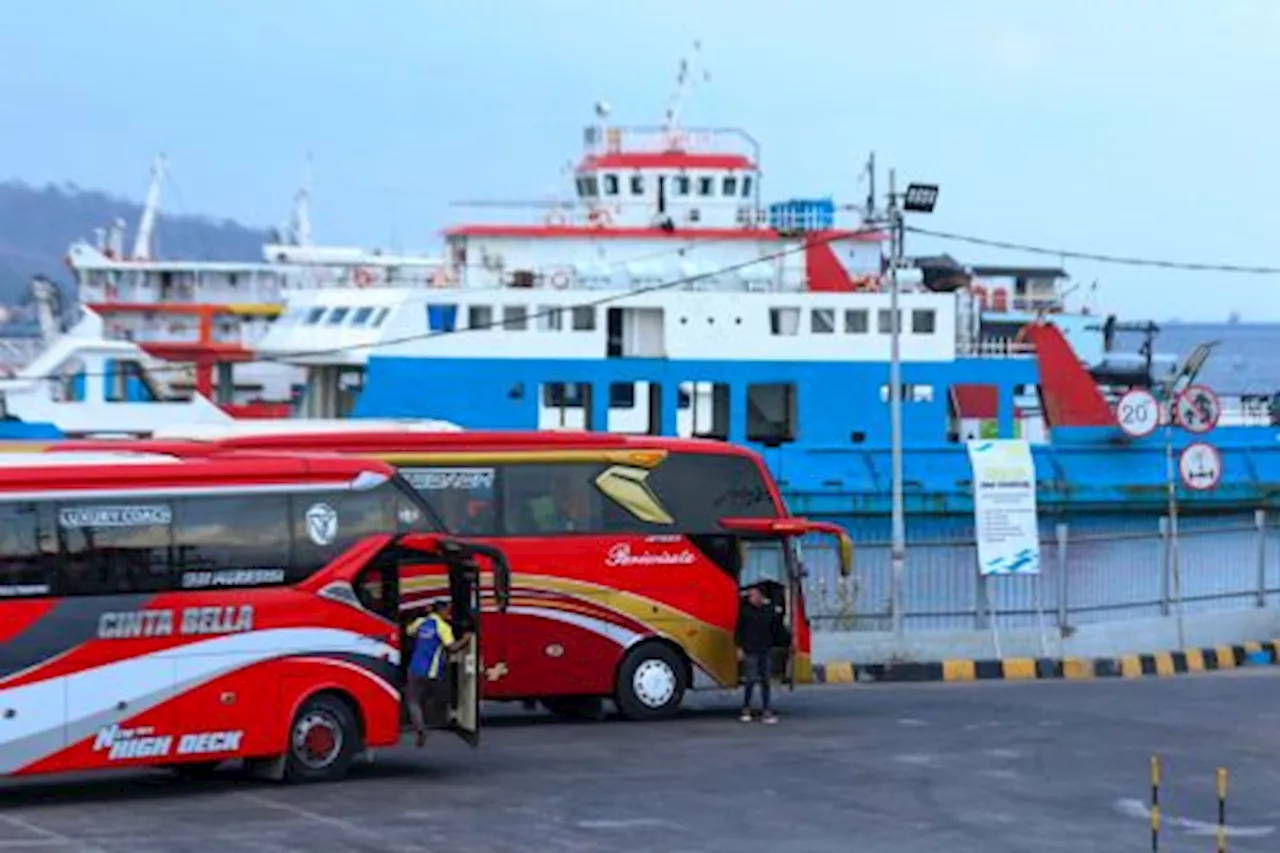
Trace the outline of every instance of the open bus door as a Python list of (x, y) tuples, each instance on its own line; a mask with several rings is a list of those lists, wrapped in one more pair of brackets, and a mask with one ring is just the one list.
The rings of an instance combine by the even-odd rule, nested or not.
[(833, 535), (837, 540), (838, 571), (843, 579), (852, 575), (854, 561), (853, 542), (847, 531), (834, 523), (812, 521), (800, 518), (723, 518), (719, 523), (727, 529), (757, 535), (760, 542), (775, 542), (777, 572), (764, 571), (759, 579), (752, 577), (746, 582), (750, 568), (746, 563), (749, 546), (744, 550), (743, 587), (758, 585), (764, 587), (767, 597), (774, 598), (779, 590), (783, 590), (783, 614), (789, 637), (788, 647), (782, 652), (784, 681), (794, 690), (801, 632), (804, 573), (798, 554), (797, 538), (812, 534)]
[(470, 634), (464, 647), (450, 656), (447, 674), (450, 684), (450, 705), (444, 728), (453, 732), (470, 745), (477, 746), (480, 738), (480, 682), (482, 645), (480, 640), (481, 572), (477, 557), (483, 557), (492, 567), (495, 601), (499, 610), (505, 610), (509, 600), (510, 574), (505, 555), (498, 549), (428, 534), (408, 534), (397, 537), (392, 548), (383, 554), (375, 574), (363, 584), (367, 596), (377, 584), (378, 612), (397, 623), (401, 632), (400, 685), (407, 685), (407, 674), (413, 639), (407, 636), (400, 590), (401, 572), (421, 571), (424, 567), (443, 564), (447, 572), (449, 599), (453, 604), (453, 626), (457, 634)]

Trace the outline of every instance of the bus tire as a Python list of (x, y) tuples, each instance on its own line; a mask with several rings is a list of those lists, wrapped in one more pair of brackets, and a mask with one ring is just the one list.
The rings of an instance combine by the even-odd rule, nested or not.
[(679, 653), (665, 643), (650, 641), (637, 646), (626, 655), (619, 669), (616, 688), (615, 701), (620, 712), (627, 718), (633, 720), (652, 720), (674, 716), (679, 710), (687, 684), (687, 665)]
[(305, 783), (334, 781), (343, 777), (361, 750), (361, 738), (359, 726), (350, 705), (338, 696), (322, 693), (309, 698), (298, 711), (290, 726), (284, 778), (290, 782)]

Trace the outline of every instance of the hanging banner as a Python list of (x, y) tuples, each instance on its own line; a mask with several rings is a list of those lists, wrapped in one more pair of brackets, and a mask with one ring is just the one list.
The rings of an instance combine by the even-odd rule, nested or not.
[(1024, 440), (1007, 440), (976, 440), (967, 443), (973, 478), (975, 531), (981, 575), (1039, 574), (1040, 558), (1034, 462), (1028, 443)]

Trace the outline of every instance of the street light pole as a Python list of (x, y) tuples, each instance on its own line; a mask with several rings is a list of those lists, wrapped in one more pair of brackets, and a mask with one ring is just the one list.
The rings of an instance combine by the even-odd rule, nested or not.
[(890, 362), (889, 395), (891, 430), (891, 478), (892, 482), (891, 515), (891, 617), (895, 640), (901, 643), (904, 637), (902, 604), (906, 554), (903, 498), (902, 391), (900, 344), (901, 321), (899, 305), (899, 284), (897, 271), (901, 249), (901, 212), (898, 207), (895, 170), (889, 171), (889, 197), (888, 208), (890, 231), (889, 281), (890, 285)]

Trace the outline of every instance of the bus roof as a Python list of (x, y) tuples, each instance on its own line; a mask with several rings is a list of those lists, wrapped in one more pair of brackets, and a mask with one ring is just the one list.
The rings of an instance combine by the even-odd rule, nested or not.
[[(167, 494), (195, 494), (215, 492), (249, 493), (288, 490), (293, 488), (370, 489), (396, 475), (392, 466), (367, 458), (332, 456), (274, 455), (251, 453), (222, 453), (200, 458), (183, 458), (152, 453), (123, 454), (59, 453), (0, 465), (0, 499), (47, 497), (53, 494), (86, 494), (143, 497), (156, 497)], [(18, 458), (28, 454), (11, 454)]]
[(453, 451), (582, 450), (665, 450), (671, 452), (707, 453), (756, 457), (754, 450), (717, 440), (628, 435), (601, 432), (567, 431), (560, 432), (532, 431), (405, 432), (394, 429), (375, 428), (328, 433), (323, 431), (229, 436), (218, 441), (223, 447), (239, 449), (350, 452), (389, 450), (408, 452)]
[(51, 455), (47, 453), (30, 452), (0, 453), (0, 468), (35, 468), (55, 466), (80, 466), (127, 465), (157, 463), (175, 464), (182, 460), (173, 455), (167, 455), (152, 448), (145, 452), (126, 450), (115, 451), (77, 450)]
[(429, 419), (355, 419), (317, 418), (313, 419), (279, 419), (239, 420), (226, 423), (205, 423), (181, 424), (157, 427), (151, 435), (156, 439), (177, 439), (220, 440), (233, 437), (291, 434), (362, 432), (368, 430), (385, 430), (399, 433), (410, 432), (461, 432), (463, 428), (449, 421)]

